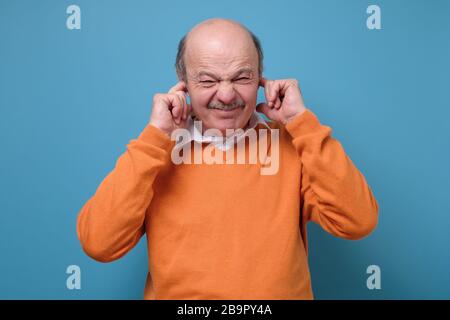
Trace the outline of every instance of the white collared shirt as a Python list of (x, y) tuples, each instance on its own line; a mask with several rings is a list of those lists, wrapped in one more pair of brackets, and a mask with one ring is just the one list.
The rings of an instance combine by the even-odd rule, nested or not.
[(258, 114), (258, 112), (254, 111), (250, 118), (247, 128), (244, 130), (236, 130), (230, 135), (224, 138), (222, 135), (202, 135), (201, 130), (195, 125), (200, 123), (198, 119), (193, 117), (189, 117), (188, 122), (186, 129), (190, 132), (190, 140), (184, 140), (182, 144), (177, 143), (175, 148), (182, 148), (186, 143), (190, 143), (193, 140), (200, 143), (204, 142), (213, 144), (217, 148), (223, 151), (229, 149), (236, 143), (248, 135), (249, 129), (254, 129), (260, 123), (271, 131), (270, 127), (261, 115)]

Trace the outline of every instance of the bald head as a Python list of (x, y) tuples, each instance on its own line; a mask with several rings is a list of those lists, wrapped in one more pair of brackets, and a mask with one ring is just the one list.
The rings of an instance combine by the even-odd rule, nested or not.
[(180, 40), (175, 64), (178, 77), (187, 82), (186, 71), (186, 66), (189, 58), (199, 54), (213, 55), (219, 59), (226, 49), (228, 57), (230, 57), (230, 51), (234, 51), (236, 55), (242, 54), (243, 51), (250, 55), (254, 55), (258, 61), (258, 71), (261, 76), (263, 67), (263, 52), (259, 41), (257, 37), (243, 25), (233, 20), (218, 18), (214, 18), (203, 21), (195, 26)]

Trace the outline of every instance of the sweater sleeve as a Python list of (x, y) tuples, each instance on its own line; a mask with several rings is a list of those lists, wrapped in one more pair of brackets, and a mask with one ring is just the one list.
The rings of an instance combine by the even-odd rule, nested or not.
[(355, 240), (367, 236), (375, 229), (378, 219), (378, 205), (364, 177), (355, 166), (347, 155), (339, 142), (331, 136), (331, 128), (321, 124), (318, 119), (308, 108), (305, 112), (288, 122), (285, 127), (291, 136), (293, 144), (300, 157), (302, 168), (301, 188), (300, 192), (303, 222), (312, 221), (318, 224), (329, 233), (338, 237)]
[(86, 254), (96, 260), (103, 262), (110, 262), (123, 256), (136, 245), (144, 233), (144, 226), (145, 214), (154, 194), (153, 183), (158, 173), (170, 160), (170, 150), (173, 143), (167, 135), (156, 127), (148, 124), (137, 139), (130, 141), (125, 151), (118, 159), (113, 170), (103, 180), (92, 197), (84, 205), (78, 215), (77, 224), (77, 235)]

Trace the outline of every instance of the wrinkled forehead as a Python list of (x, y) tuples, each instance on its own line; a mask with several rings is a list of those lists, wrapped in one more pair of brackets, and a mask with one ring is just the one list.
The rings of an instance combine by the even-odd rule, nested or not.
[(188, 36), (185, 55), (185, 62), (187, 73), (193, 75), (207, 71), (218, 73), (225, 76), (229, 73), (233, 73), (240, 69), (250, 69), (257, 73), (258, 67), (258, 54), (250, 36), (244, 32), (237, 34), (235, 32), (228, 34), (211, 34), (205, 33)]

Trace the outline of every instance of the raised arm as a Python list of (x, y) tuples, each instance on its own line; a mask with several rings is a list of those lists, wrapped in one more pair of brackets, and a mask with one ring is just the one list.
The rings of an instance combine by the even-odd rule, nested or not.
[(369, 234), (376, 226), (378, 218), (378, 205), (364, 177), (346, 154), (341, 144), (331, 136), (332, 128), (320, 124), (319, 120), (309, 109), (305, 112), (289, 121), (285, 127), (292, 137), (292, 142), (299, 155), (302, 166), (301, 197), (302, 205), (302, 214), (305, 221), (311, 220), (317, 223), (328, 232), (338, 237), (349, 239), (359, 239)]
[(320, 124), (319, 120), (310, 110), (305, 107), (300, 89), (296, 79), (269, 80), (261, 77), (260, 84), (265, 89), (266, 102), (258, 104), (257, 111), (262, 112), (272, 120), (281, 122), (289, 133), (302, 165), (301, 195), (302, 207), (302, 221), (312, 220), (320, 225), (328, 232), (336, 236), (348, 239), (359, 239), (369, 234), (376, 226), (378, 219), (378, 205), (365, 179), (346, 154), (340, 143), (331, 136), (331, 128)]
[(79, 214), (77, 224), (77, 234), (84, 250), (87, 254), (98, 261), (105, 262), (116, 260), (124, 255), (135, 246), (144, 233), (144, 227), (145, 215), (154, 195), (153, 184), (160, 170), (169, 163), (171, 151), (174, 143), (170, 138), (171, 132), (177, 128), (186, 126), (191, 107), (186, 102), (186, 87), (184, 82), (179, 82), (165, 94), (155, 94), (150, 122), (136, 140), (132, 140), (128, 145), (125, 153), (120, 156), (113, 171), (109, 173), (99, 186), (95, 194), (82, 208)]
[(136, 140), (132, 140), (128, 145), (126, 151), (119, 157), (114, 168), (101, 183), (93, 197), (88, 200), (79, 213), (77, 224), (77, 234), (84, 250), (90, 257), (102, 262), (107, 262), (115, 260), (123, 256), (136, 245), (144, 232), (144, 225), (145, 213), (153, 197), (153, 183), (159, 171), (169, 162), (171, 139), (157, 128), (149, 124)]

